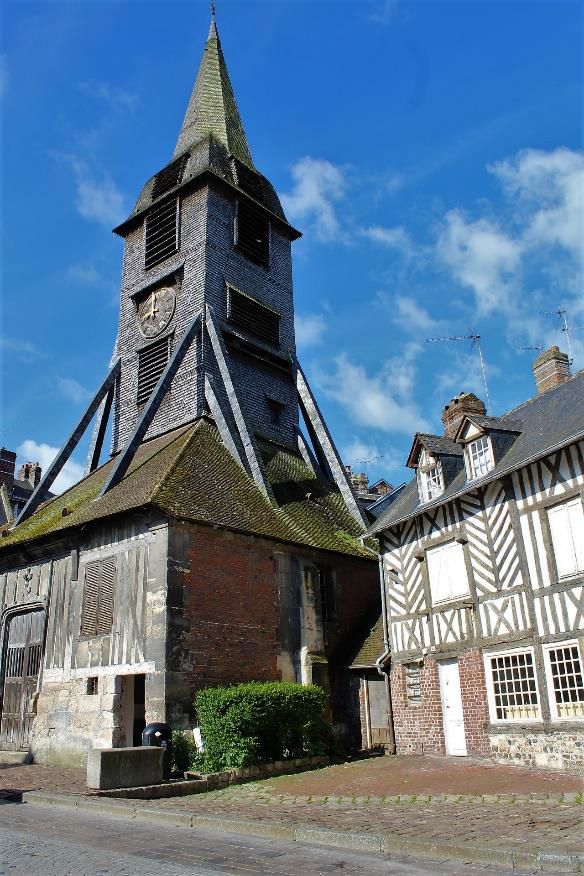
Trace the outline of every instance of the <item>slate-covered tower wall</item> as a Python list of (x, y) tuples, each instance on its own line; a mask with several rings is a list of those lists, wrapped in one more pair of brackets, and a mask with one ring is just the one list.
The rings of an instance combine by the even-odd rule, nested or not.
[[(196, 314), (203, 314), (209, 304), (224, 338), (246, 345), (245, 353), (226, 343), (228, 363), (235, 390), (250, 428), (291, 447), (295, 444), (298, 413), (294, 368), (295, 347), (291, 255), (291, 240), (299, 235), (288, 225), (276, 195), (268, 181), (256, 172), (250, 159), (236, 106), (229, 103), (230, 86), (218, 37), (213, 23), (177, 149), (187, 143), (185, 169), (178, 188), (153, 202), (179, 196), (179, 249), (163, 262), (147, 270), (145, 266), (145, 228), (155, 177), (146, 184), (131, 216), (116, 231), (124, 237), (124, 249), (119, 328), (114, 355), (121, 357), (121, 375), (116, 394), (113, 425), (113, 453), (123, 448), (142, 411), (137, 402), (139, 352), (154, 341), (171, 334), (171, 351)], [(157, 412), (146, 436), (152, 437), (207, 413), (204, 374), (212, 376), (215, 391), (229, 415), (229, 402), (207, 332), (199, 331)], [(228, 321), (227, 290), (228, 284), (280, 314), (279, 344), (272, 345), (233, 325)], [(236, 215), (241, 201), (251, 205), (270, 221), (269, 267), (263, 267), (243, 255), (235, 244)], [(139, 328), (138, 305), (151, 290), (170, 286), (176, 294), (176, 308), (171, 324), (155, 339), (145, 339)], [(260, 184), (261, 194), (253, 198), (237, 186), (236, 160), (240, 160)], [(192, 119), (206, 112), (206, 136), (195, 142), (187, 142), (199, 135)], [(207, 105), (219, 88), (226, 93), (220, 107)], [(278, 424), (273, 423), (273, 402), (281, 404)]]

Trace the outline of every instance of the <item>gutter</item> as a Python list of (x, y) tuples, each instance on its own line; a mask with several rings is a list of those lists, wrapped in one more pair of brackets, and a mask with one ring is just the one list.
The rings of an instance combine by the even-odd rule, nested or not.
[(387, 712), (390, 741), (390, 754), (396, 754), (395, 734), (391, 690), (389, 674), (385, 667), (389, 662), (391, 651), (389, 635), (386, 597), (385, 576), (383, 559), (380, 555), (379, 562), (379, 568), (381, 592), (382, 619), (383, 625), (384, 652), (376, 659), (376, 667), (379, 674), (384, 677), (388, 707)]

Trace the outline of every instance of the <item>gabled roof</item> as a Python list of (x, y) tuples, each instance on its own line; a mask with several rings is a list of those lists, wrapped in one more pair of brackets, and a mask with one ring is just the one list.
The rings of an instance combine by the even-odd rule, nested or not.
[(483, 415), (467, 414), (463, 416), (458, 428), (455, 437), (455, 441), (459, 441), (468, 422), (472, 423), (486, 431), (501, 431), (515, 433), (520, 433), (523, 427), (522, 422), (518, 420), (512, 420), (505, 417), (491, 417)]
[(416, 433), (406, 465), (409, 467), (414, 467), (417, 461), (417, 456), (422, 446), (433, 455), (461, 456), (463, 451), (461, 447), (449, 438), (425, 433)]
[(494, 468), (484, 477), (467, 482), (465, 469), (461, 470), (439, 497), (431, 502), (420, 504), (416, 479), (411, 480), (389, 509), (379, 517), (369, 530), (371, 536), (386, 528), (408, 519), (422, 509), (432, 508), (443, 504), (464, 493), (474, 491), (477, 487), (490, 482), (554, 451), (584, 437), (584, 371), (580, 371), (567, 381), (554, 388), (527, 401), (496, 420), (501, 428), (503, 424), (515, 431), (516, 423), (521, 422), (521, 432), (512, 445), (497, 462)]
[(71, 530), (78, 526), (144, 507), (156, 509), (169, 517), (201, 523), (320, 549), (372, 559), (378, 558), (376, 552), (363, 545), (358, 538), (363, 532), (348, 511), (338, 489), (318, 479), (301, 458), (290, 450), (265, 442), (260, 447), (267, 476), (280, 506), (275, 508), (227, 451), (214, 424), (204, 418), (140, 445), (123, 479), (104, 496), (98, 498), (100, 489), (109, 474), (113, 461), (108, 462), (60, 496), (45, 503), (29, 518), (0, 540), (0, 556), (11, 546)]
[(229, 152), (252, 169), (253, 163), (224, 58), (216, 26), (215, 20), (212, 19), (206, 44), (192, 93), (177, 142), (174, 154), (175, 158), (200, 141), (212, 134)]
[(375, 668), (377, 658), (384, 652), (383, 625), (381, 606), (377, 603), (350, 631), (343, 639), (334, 654), (332, 662), (338, 667), (365, 668)]

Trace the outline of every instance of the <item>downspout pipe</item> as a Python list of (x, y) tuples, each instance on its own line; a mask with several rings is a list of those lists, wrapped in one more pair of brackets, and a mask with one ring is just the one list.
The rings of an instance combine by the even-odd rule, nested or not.
[(388, 725), (390, 740), (390, 753), (395, 755), (396, 749), (391, 690), (389, 675), (385, 668), (390, 658), (391, 652), (389, 637), (389, 625), (387, 611), (385, 579), (385, 573), (383, 561), (383, 554), (380, 554), (379, 561), (379, 570), (381, 593), (382, 619), (383, 625), (384, 651), (376, 660), (376, 666), (379, 674), (384, 677), (388, 707)]

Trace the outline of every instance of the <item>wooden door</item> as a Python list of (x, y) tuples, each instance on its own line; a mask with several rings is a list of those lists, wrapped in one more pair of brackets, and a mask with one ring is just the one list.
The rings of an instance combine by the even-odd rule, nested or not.
[(461, 756), (467, 756), (463, 710), (461, 694), (459, 666), (457, 658), (439, 662), (439, 672), (446, 754)]
[(2, 709), (0, 724), (0, 748), (13, 749), (27, 749), (34, 716), (33, 705), (42, 655), (45, 613), (41, 610), (14, 615), (8, 621), (5, 640)]

